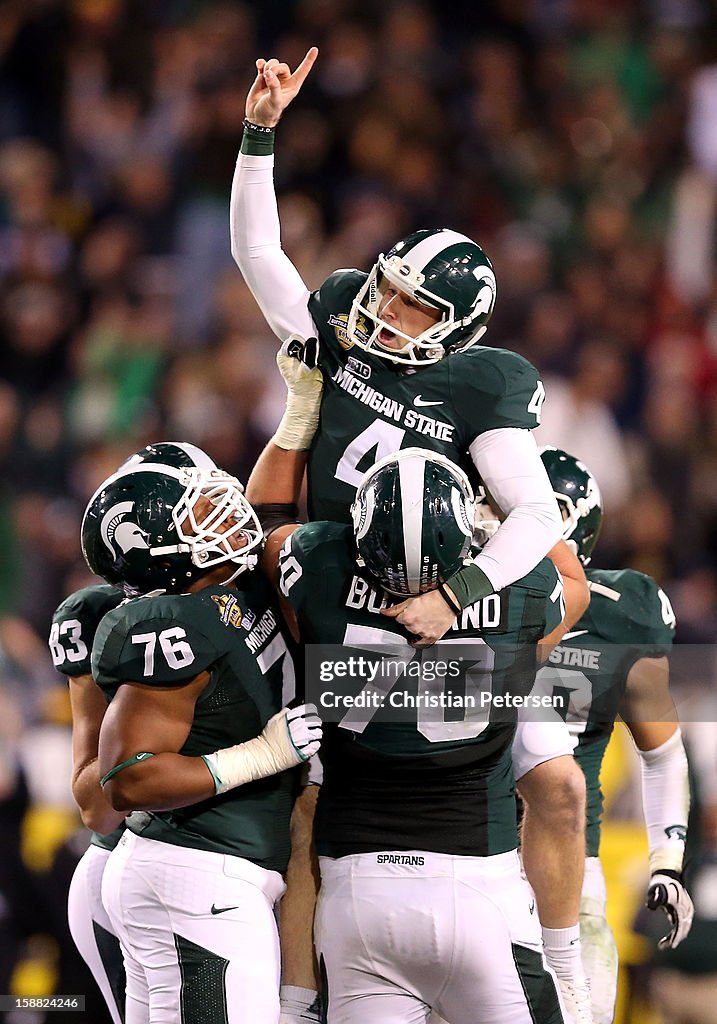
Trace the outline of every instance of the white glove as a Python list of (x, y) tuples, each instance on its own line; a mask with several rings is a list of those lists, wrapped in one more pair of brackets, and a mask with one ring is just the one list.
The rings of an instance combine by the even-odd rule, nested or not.
[(689, 933), (694, 915), (693, 903), (682, 882), (681, 876), (678, 872), (666, 871), (657, 871), (651, 877), (646, 900), (646, 907), (651, 910), (662, 909), (669, 919), (671, 926), (670, 932), (659, 940), (658, 947), (662, 949), (677, 947)]
[(219, 750), (203, 757), (215, 780), (215, 792), (219, 794), (252, 781), (273, 775), (306, 761), (319, 750), (322, 734), (322, 725), (315, 705), (307, 704), (292, 709), (284, 708), (269, 720), (260, 735), (249, 741)]
[(273, 443), (284, 450), (306, 451), (311, 445), (318, 426), (323, 384), (321, 372), (318, 368), (318, 343), (316, 338), (303, 339), (293, 336), (283, 343), (277, 354), (277, 363), (287, 387), (286, 409), (273, 438)]

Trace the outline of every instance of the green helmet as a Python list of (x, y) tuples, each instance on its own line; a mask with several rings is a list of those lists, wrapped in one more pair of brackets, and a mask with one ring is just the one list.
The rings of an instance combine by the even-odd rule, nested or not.
[[(87, 505), (82, 524), (82, 549), (90, 569), (129, 596), (155, 591), (180, 592), (219, 564), (230, 562), (237, 567), (232, 580), (241, 572), (256, 567), (263, 537), (259, 522), (238, 481), (219, 469), (177, 468), (173, 466), (145, 462), (126, 464), (100, 486)], [(195, 507), (202, 496), (210, 501), (209, 512), (198, 518)], [(231, 543), (238, 535), (245, 538), (245, 545), (238, 550)], [(229, 519), (232, 525), (222, 529)]]
[(126, 459), (121, 468), (147, 462), (168, 465), (178, 469), (183, 468), (216, 469), (216, 464), (200, 447), (188, 442), (157, 442), (146, 446)]
[(403, 596), (417, 595), (434, 589), (459, 569), (470, 551), (474, 516), (474, 495), (468, 479), (456, 465), (438, 453), (418, 448), (409, 448), (378, 461), (364, 476), (359, 485), (351, 508), (360, 565), (365, 566), (379, 581), (383, 589), (390, 593)]
[[(381, 254), (352, 304), (347, 331), (350, 340), (360, 347), (396, 363), (418, 365), (439, 361), (450, 351), (464, 350), (477, 343), (484, 334), (495, 304), (496, 282), (491, 262), (481, 248), (468, 237), (446, 228), (420, 230), (399, 241), (386, 255)], [(378, 318), (378, 309), (387, 285), (440, 312), (440, 319), (414, 339)], [(381, 344), (380, 335), (384, 329), (406, 341), (403, 349), (393, 349)]]
[(596, 479), (587, 467), (579, 460), (562, 450), (551, 446), (546, 446), (540, 449), (541, 458), (547, 472), (563, 518), (563, 539), (572, 543), (579, 558), (584, 565), (588, 564), (599, 535), (603, 517), (601, 495)]

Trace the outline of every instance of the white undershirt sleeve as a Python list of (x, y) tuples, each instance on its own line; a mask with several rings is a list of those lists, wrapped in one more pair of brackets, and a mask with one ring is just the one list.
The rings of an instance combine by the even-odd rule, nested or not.
[(475, 563), (483, 571), (497, 591), (520, 579), (533, 569), (562, 536), (562, 520), (558, 505), (532, 433), (525, 428), (502, 428), (485, 432), (477, 437), (470, 446), (470, 454), (482, 480), (497, 504), (507, 517), (475, 559)]
[(310, 292), (297, 270), (281, 247), (279, 218), (273, 180), (274, 157), (249, 155), (239, 153), (232, 185), (230, 205), (230, 234), (232, 255), (271, 329), (282, 342), (295, 333), (304, 338), (317, 336), (316, 328), (307, 308)]

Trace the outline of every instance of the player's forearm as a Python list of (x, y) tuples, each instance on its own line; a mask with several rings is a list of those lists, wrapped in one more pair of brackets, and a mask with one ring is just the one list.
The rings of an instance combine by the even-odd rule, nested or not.
[(674, 733), (658, 747), (648, 750), (637, 749), (640, 755), (643, 807), (648, 836), (649, 855), (651, 872), (666, 870), (681, 871), (684, 854), (690, 803), (688, 764), (679, 728), (675, 728)]
[(565, 605), (565, 614), (563, 625), (565, 631), (569, 630), (581, 617), (588, 608), (590, 601), (590, 592), (583, 567), (576, 555), (570, 549), (562, 538), (548, 553), (563, 581), (563, 585)]
[(73, 797), (79, 809), (83, 824), (88, 828), (101, 834), (108, 834), (120, 825), (124, 818), (124, 814), (114, 809), (110, 801), (101, 788), (98, 762), (96, 757), (73, 774), (72, 789)]
[[(126, 812), (134, 810), (165, 811), (191, 805), (215, 796), (216, 791), (213, 777), (203, 757), (189, 757), (175, 753), (165, 752), (154, 754), (142, 751), (148, 755), (136, 763), (123, 768), (109, 778), (105, 775), (104, 790), (115, 810)], [(107, 772), (119, 767), (115, 766)]]
[(280, 225), (273, 181), (273, 155), (254, 155), (241, 152), (238, 158), (232, 185), (230, 205), (230, 234), (232, 255), (271, 329), (282, 341), (293, 334), (308, 337), (317, 334), (307, 307), (310, 293), (300, 275), (281, 247)]
[(277, 446), (273, 441), (269, 441), (253, 468), (246, 486), (246, 496), (253, 506), (265, 504), (274, 504), (295, 505), (299, 500), (303, 477), (308, 457), (308, 452), (287, 450)]

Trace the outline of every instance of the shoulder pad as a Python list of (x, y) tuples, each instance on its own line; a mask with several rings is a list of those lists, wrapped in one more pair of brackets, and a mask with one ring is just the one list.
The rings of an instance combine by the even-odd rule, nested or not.
[(341, 269), (333, 272), (311, 296), (311, 301), (315, 302), (328, 312), (348, 312), (353, 300), (366, 279), (367, 275), (357, 269)]
[(282, 594), (289, 599), (294, 608), (298, 609), (304, 599), (312, 596), (316, 584), (308, 584), (307, 579), (320, 577), (323, 585), (328, 573), (335, 569), (343, 570), (354, 562), (354, 543), (352, 529), (348, 525), (328, 522), (315, 522), (302, 525), (288, 537), (281, 550), (279, 561), (279, 585)]
[(105, 614), (118, 606), (124, 599), (123, 593), (108, 584), (97, 584), (78, 590), (65, 599), (58, 607), (53, 616), (49, 642), (53, 663), (58, 671), (69, 676), (85, 675), (91, 671), (91, 653), (96, 631)]
[(510, 427), (533, 429), (540, 423), (540, 414), (545, 392), (536, 370), (531, 363), (516, 353), (505, 350), (478, 346), (447, 356), (450, 373), (451, 393), (456, 410), (468, 426), (470, 434), (474, 437), (489, 430)]
[(591, 602), (588, 611), (599, 627), (601, 633), (615, 643), (645, 645), (645, 656), (656, 656), (666, 654), (671, 647), (675, 629), (675, 616), (667, 596), (650, 576), (630, 569), (616, 571), (598, 570), (588, 570), (587, 575), (591, 593)]
[(176, 686), (188, 682), (214, 663), (232, 641), (228, 630), (222, 628), (221, 610), (206, 592), (201, 591), (194, 594), (136, 598), (106, 615), (97, 633), (92, 653), (92, 670), (98, 685), (113, 687), (129, 682), (160, 686)]
[(353, 550), (353, 531), (348, 525), (330, 522), (313, 522), (304, 524), (292, 534), (292, 552), (307, 564), (320, 548), (320, 558), (330, 558), (338, 556), (345, 556), (346, 550)]

